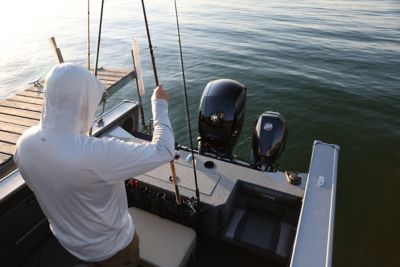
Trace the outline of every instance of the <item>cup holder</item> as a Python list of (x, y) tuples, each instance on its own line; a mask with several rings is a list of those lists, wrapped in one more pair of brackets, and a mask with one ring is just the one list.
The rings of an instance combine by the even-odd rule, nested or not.
[(204, 167), (208, 169), (211, 169), (215, 167), (215, 163), (212, 161), (208, 161), (204, 162)]

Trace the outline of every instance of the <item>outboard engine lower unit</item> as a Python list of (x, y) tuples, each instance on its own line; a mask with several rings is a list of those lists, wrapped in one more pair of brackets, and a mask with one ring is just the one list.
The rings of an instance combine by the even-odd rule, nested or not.
[(209, 82), (203, 92), (199, 109), (198, 131), (199, 133), (198, 142), (199, 154), (209, 153), (229, 158), (232, 157), (232, 150), (239, 135), (243, 124), (245, 110), (246, 90), (245, 86), (236, 81), (227, 79), (222, 79)]
[(252, 150), (255, 166), (264, 171), (269, 171), (274, 169), (273, 165), (275, 161), (279, 156), (283, 149), (285, 144), (287, 133), (287, 125), (286, 121), (282, 115), (277, 112), (267, 111), (260, 115), (258, 119), (255, 122), (253, 130), (252, 141)]

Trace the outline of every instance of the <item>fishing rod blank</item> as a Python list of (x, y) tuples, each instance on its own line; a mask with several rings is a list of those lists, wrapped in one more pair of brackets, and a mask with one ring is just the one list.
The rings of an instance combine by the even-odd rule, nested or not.
[(194, 173), (195, 185), (195, 191), (198, 204), (200, 203), (200, 197), (197, 178), (197, 174), (196, 170), (194, 154), (193, 149), (193, 143), (191, 127), (189, 111), (188, 102), (187, 91), (185, 75), (184, 69), (183, 56), (181, 41), (179, 24), (177, 7), (176, 0), (174, 0), (175, 13), (176, 19), (177, 30), (178, 36), (178, 40), (180, 52), (180, 56), (181, 68), (183, 84), (184, 99), (186, 110), (186, 115), (188, 126), (189, 136), (191, 148), (191, 152), (192, 164)]
[[(99, 57), (100, 43), (101, 39), (102, 23), (103, 14), (104, 4), (104, 0), (102, 0), (101, 9), (100, 20), (98, 38), (97, 49), (96, 54), (96, 58), (94, 74), (97, 78), (98, 65)], [(103, 114), (105, 106), (106, 100), (106, 93), (103, 93), (103, 94), (101, 102), (103, 103), (103, 109), (100, 115), (99, 115), (100, 117), (102, 113)], [(90, 127), (89, 131), (89, 135), (92, 135), (92, 127)], [(89, 16), (89, 13), (88, 14)], [(89, 22), (89, 19), (88, 20)], [(89, 68), (89, 65), (88, 66)]]
[[(143, 11), (145, 23), (147, 34), (149, 46), (151, 57), (154, 75), (155, 79), (156, 87), (159, 86), (159, 82), (157, 72), (153, 50), (149, 29), (144, 2), (144, 0), (141, 0), (142, 4)], [(181, 203), (181, 199), (178, 188), (177, 183), (177, 178), (174, 161), (172, 159), (170, 162), (171, 173), (172, 175), (172, 180), (175, 192), (176, 200), (176, 202), (179, 206)]]
[(152, 44), (150, 34), (149, 29), (146, 12), (144, 2), (144, 0), (141, 0), (142, 4), (143, 11), (145, 23), (148, 40), (148, 41), (150, 52), (152, 63), (153, 70), (155, 78), (156, 87), (159, 86), (158, 76), (156, 66), (155, 61)]
[(88, 7), (88, 69), (90, 72), (90, 0), (87, 1)]
[(101, 38), (102, 24), (103, 14), (104, 0), (102, 0), (101, 8), (100, 21), (99, 29), (98, 40), (97, 49), (96, 58), (95, 71), (95, 75), (97, 78), (98, 64), (99, 57), (100, 43)]

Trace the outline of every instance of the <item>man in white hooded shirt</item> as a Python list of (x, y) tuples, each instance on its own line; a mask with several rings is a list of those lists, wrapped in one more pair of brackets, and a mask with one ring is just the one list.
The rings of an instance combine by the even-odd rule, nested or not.
[[(64, 248), (83, 261), (100, 264), (106, 262), (114, 266), (127, 263), (123, 266), (135, 266), (138, 261), (138, 249), (130, 256), (127, 248), (138, 245), (138, 238), (135, 232), (134, 219), (129, 215), (124, 184), (125, 179), (143, 173), (173, 159), (174, 139), (168, 115), (168, 95), (161, 86), (156, 88), (152, 96), (152, 109), (154, 124), (153, 142), (141, 144), (123, 141), (113, 138), (96, 138), (88, 135), (98, 105), (104, 90), (102, 83), (86, 69), (80, 66), (71, 64), (61, 64), (54, 67), (46, 77), (44, 93), (45, 101), (42, 118), (38, 125), (27, 130), (18, 141), (14, 158), (23, 178), (35, 194), (42, 209), (49, 221), (51, 230)], [(131, 258), (114, 261), (114, 257), (121, 257), (121, 251)]]

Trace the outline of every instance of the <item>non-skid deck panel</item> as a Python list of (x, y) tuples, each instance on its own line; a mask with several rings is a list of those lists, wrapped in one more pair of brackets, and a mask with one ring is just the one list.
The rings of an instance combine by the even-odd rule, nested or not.
[[(0, 175), (2, 172), (2, 168), (6, 166), (11, 161), (16, 142), (25, 130), (32, 126), (37, 125), (42, 115), (42, 113), (44, 98), (43, 88), (32, 85), (25, 90), (5, 100), (0, 101)], [(97, 76), (103, 83), (110, 96), (119, 89), (126, 85), (130, 81), (137, 77), (133, 70), (124, 70), (112, 68), (108, 69), (100, 68), (98, 71)]]
[[(205, 171), (201, 170), (197, 170), (198, 185), (200, 193), (208, 195), (211, 195), (215, 187), (220, 179), (220, 175)], [(190, 179), (193, 175), (193, 169), (189, 167), (184, 166), (180, 164), (175, 164), (177, 177), (179, 178), (177, 182), (179, 187), (183, 187), (191, 190), (195, 190), (195, 186), (194, 179)], [(169, 181), (169, 173), (165, 173), (165, 169), (162, 166), (155, 169), (148, 171), (145, 175), (162, 181), (171, 184), (171, 181)]]

